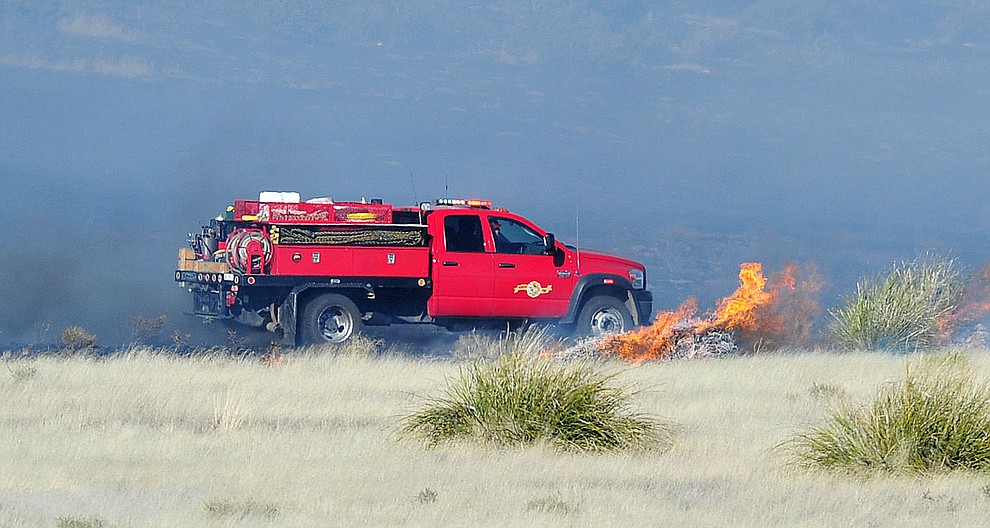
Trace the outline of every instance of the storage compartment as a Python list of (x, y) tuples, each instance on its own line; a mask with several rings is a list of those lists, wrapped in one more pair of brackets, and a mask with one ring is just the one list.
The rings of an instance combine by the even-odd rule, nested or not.
[(273, 275), (290, 276), (371, 277), (401, 277), (424, 278), (429, 277), (430, 258), (429, 247), (361, 247), (315, 246), (276, 246), (272, 269)]

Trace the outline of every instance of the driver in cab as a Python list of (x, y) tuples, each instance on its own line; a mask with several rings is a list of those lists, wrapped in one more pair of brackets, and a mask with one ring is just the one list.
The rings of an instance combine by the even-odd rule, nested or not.
[(513, 245), (501, 232), (501, 226), (499, 220), (495, 218), (490, 218), (489, 220), (495, 244), (496, 253), (513, 253)]

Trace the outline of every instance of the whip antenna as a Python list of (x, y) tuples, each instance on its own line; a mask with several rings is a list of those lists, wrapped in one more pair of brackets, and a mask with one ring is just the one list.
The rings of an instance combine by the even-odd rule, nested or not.
[(416, 190), (414, 175), (412, 171), (410, 171), (410, 177), (413, 195), (414, 198), (413, 203), (418, 204), (419, 202)]
[(580, 233), (579, 210), (579, 205), (575, 204), (575, 220), (576, 224), (575, 243), (577, 266), (578, 274), (580, 274), (580, 266), (581, 268), (580, 259)]

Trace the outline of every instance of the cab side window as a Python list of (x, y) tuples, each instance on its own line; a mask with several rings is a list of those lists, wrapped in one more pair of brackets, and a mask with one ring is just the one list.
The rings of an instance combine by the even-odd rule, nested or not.
[(538, 255), (544, 252), (544, 245), (542, 236), (525, 225), (514, 220), (506, 218), (493, 216), (489, 219), (495, 241), (496, 252), (501, 253), (528, 254)]
[(444, 218), (444, 228), (445, 246), (448, 252), (485, 252), (482, 230), (481, 218), (476, 215), (451, 215)]

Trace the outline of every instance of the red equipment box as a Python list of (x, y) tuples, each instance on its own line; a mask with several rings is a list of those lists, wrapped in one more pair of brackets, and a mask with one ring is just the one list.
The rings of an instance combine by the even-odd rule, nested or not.
[(361, 223), (388, 224), (392, 223), (392, 204), (369, 204), (353, 202), (315, 203), (304, 202), (294, 203), (235, 200), (234, 205), (234, 220), (265, 223), (302, 224), (348, 224)]

